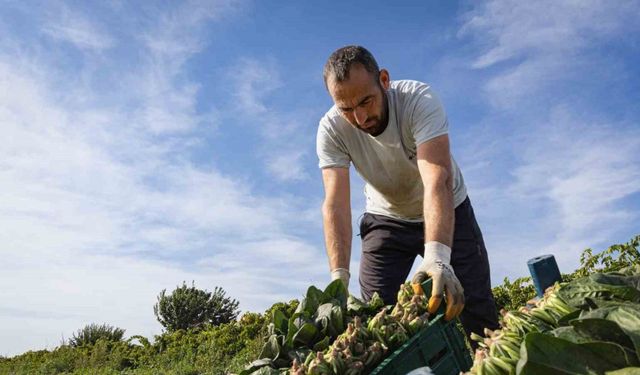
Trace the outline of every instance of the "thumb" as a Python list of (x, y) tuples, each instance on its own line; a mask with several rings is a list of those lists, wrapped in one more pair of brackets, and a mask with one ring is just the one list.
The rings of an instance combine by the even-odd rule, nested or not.
[(412, 279), (412, 284), (422, 284), (428, 277), (428, 275), (423, 271), (419, 271), (415, 273)]

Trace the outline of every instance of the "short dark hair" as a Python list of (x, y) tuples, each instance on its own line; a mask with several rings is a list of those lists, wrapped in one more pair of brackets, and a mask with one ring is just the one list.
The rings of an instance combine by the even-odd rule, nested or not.
[(326, 87), (329, 77), (332, 75), (337, 82), (342, 82), (349, 79), (349, 72), (353, 63), (359, 63), (370, 73), (374, 74), (376, 80), (379, 75), (379, 67), (374, 57), (368, 50), (361, 46), (355, 45), (350, 45), (340, 48), (331, 54), (324, 67), (323, 74), (325, 85)]

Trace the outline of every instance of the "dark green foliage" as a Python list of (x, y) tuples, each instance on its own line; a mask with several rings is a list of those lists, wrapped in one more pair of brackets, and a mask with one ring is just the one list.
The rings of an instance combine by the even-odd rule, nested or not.
[(198, 289), (192, 284), (190, 288), (184, 282), (183, 285), (178, 287), (170, 294), (166, 296), (166, 289), (162, 291), (158, 297), (158, 301), (154, 308), (154, 312), (158, 321), (163, 325), (167, 331), (172, 332), (177, 330), (200, 329), (206, 324), (216, 326), (224, 323), (228, 323), (236, 319), (238, 315), (238, 301), (227, 297), (225, 291), (219, 287), (215, 287), (213, 293), (203, 290)]
[(92, 323), (79, 330), (69, 340), (69, 346), (76, 347), (94, 345), (99, 339), (103, 339), (107, 341), (113, 341), (117, 342), (122, 340), (125, 330), (120, 328), (118, 328), (105, 324), (100, 325)]
[[(567, 282), (579, 278), (584, 277), (596, 272), (615, 272), (627, 267), (631, 267), (640, 263), (640, 235), (637, 235), (625, 244), (616, 244), (597, 254), (593, 254), (592, 249), (585, 249), (580, 256), (580, 267), (572, 273), (562, 275), (563, 281)], [(530, 277), (521, 277), (511, 281), (507, 278), (504, 279), (503, 284), (493, 288), (493, 292), (496, 304), (499, 309), (503, 308), (507, 310), (516, 310), (520, 307), (525, 305), (528, 301), (536, 296), (535, 288)]]
[(533, 332), (526, 335), (521, 350), (522, 357), (518, 363), (517, 373), (523, 375), (534, 374), (602, 374), (609, 371), (631, 366), (623, 348), (613, 343), (605, 342), (590, 342), (578, 344), (541, 333)]
[(591, 249), (584, 250), (580, 258), (581, 267), (571, 274), (571, 279), (587, 276), (595, 272), (614, 272), (630, 266), (640, 264), (640, 235), (637, 235), (625, 244), (616, 244), (601, 252), (594, 255)]
[(522, 277), (515, 279), (512, 283), (508, 278), (504, 277), (503, 284), (493, 288), (494, 300), (499, 311), (501, 309), (512, 310), (516, 309), (527, 304), (525, 303), (536, 295), (535, 287), (531, 281), (531, 277)]
[[(155, 336), (153, 342), (141, 336), (134, 336), (125, 341), (115, 342), (99, 340), (93, 345), (75, 348), (68, 345), (63, 345), (51, 351), (30, 352), (11, 358), (0, 359), (0, 375), (9, 374), (55, 374), (59, 373), (82, 374), (136, 374), (140, 375), (171, 374), (206, 374), (215, 375), (240, 372), (261, 350), (263, 333), (267, 333), (267, 323), (266, 314), (245, 313), (239, 320), (217, 326), (208, 325), (198, 330), (179, 330)], [(278, 303), (266, 311), (271, 312), (277, 308), (287, 311), (294, 311), (298, 302), (294, 300), (289, 303)]]
[[(350, 314), (357, 314), (358, 319), (366, 319), (367, 312), (377, 312), (376, 306), (383, 307), (383, 302), (375, 292), (372, 306), (348, 294), (348, 290), (340, 280), (334, 280), (323, 291), (314, 286), (309, 287), (305, 296), (295, 310), (287, 309), (271, 309), (272, 313), (269, 317), (268, 331), (262, 349), (250, 364), (239, 375), (271, 373), (271, 368), (289, 368), (295, 360), (298, 364), (304, 363), (310, 354), (327, 350), (332, 341), (345, 332)], [(362, 351), (366, 350), (362, 341)]]
[[(239, 373), (251, 362), (259, 357), (267, 336), (269, 323), (283, 320), (273, 318), (277, 313), (288, 322), (300, 305), (297, 300), (276, 303), (263, 314), (247, 313), (236, 321), (238, 303), (226, 297), (219, 287), (210, 296), (218, 295), (222, 301), (235, 302), (235, 314), (228, 322), (214, 326), (211, 320), (190, 329), (178, 329), (155, 336), (153, 340), (140, 336), (133, 336), (127, 340), (109, 335), (94, 340), (89, 344), (80, 344), (76, 347), (66, 343), (52, 350), (31, 351), (11, 358), (0, 357), (0, 375), (9, 374), (135, 374), (139, 375), (166, 374), (219, 374)], [(599, 309), (582, 318), (594, 321), (567, 327), (560, 334), (572, 334), (576, 341), (588, 334), (599, 337), (610, 336), (625, 350), (629, 349), (629, 342), (619, 331), (595, 319), (605, 319), (616, 323), (637, 349), (640, 345), (640, 334), (635, 323), (628, 323), (631, 314), (623, 309), (608, 305), (609, 301), (594, 299)], [(639, 235), (626, 244), (615, 245), (597, 254), (588, 249), (582, 253), (580, 268), (571, 274), (563, 275), (565, 281), (587, 276), (597, 271), (607, 272), (620, 271), (626, 267), (640, 264)], [(520, 278), (494, 288), (497, 304), (515, 310), (536, 294), (529, 278)], [(633, 278), (624, 279), (608, 276), (606, 280), (601, 277), (596, 281), (617, 285), (636, 285)], [(530, 352), (532, 358), (546, 355), (543, 351)], [(339, 293), (331, 298), (342, 305), (342, 297)], [(362, 308), (347, 300), (347, 309)], [(305, 310), (314, 304), (304, 303), (300, 310)], [(158, 299), (158, 309), (161, 297), (170, 298), (163, 292)], [(179, 290), (195, 290), (184, 285)], [(573, 351), (573, 347), (557, 349)], [(202, 293), (195, 292), (191, 298)], [(548, 347), (545, 342), (541, 350)], [(283, 323), (278, 324), (283, 330)]]

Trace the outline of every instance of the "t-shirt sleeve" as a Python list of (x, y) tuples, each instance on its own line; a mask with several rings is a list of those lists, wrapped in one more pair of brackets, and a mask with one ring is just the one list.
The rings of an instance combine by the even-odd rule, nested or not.
[(335, 133), (329, 129), (327, 129), (328, 125), (324, 117), (320, 122), (318, 130), (316, 148), (319, 161), (319, 166), (321, 169), (338, 167), (349, 168), (351, 159), (345, 149), (344, 144), (340, 141)]
[(437, 95), (430, 90), (428, 87), (418, 89), (412, 96), (412, 102), (411, 122), (413, 135), (417, 146), (436, 137), (448, 133), (448, 120), (443, 106)]

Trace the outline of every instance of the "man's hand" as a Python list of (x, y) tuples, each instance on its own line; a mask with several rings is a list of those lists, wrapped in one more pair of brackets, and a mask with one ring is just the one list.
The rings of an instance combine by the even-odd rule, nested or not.
[(428, 310), (430, 314), (435, 313), (440, 305), (444, 294), (446, 294), (447, 303), (447, 307), (445, 315), (445, 320), (450, 320), (458, 316), (464, 308), (464, 296), (463, 289), (450, 264), (451, 250), (447, 245), (434, 241), (429, 241), (425, 246), (424, 258), (412, 280), (412, 284), (421, 283), (429, 277), (433, 280), (431, 297), (429, 298)]
[(350, 273), (348, 269), (342, 268), (335, 268), (331, 273), (331, 280), (333, 281), (337, 279), (340, 279), (343, 283), (346, 289), (348, 290), (349, 286)]

